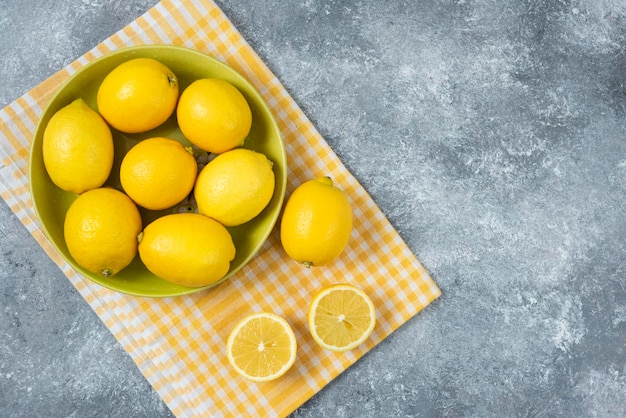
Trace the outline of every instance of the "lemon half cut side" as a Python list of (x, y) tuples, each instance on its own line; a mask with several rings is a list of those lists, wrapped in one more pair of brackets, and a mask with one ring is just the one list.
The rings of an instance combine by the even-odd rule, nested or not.
[(364, 343), (373, 331), (376, 324), (376, 312), (374, 304), (363, 290), (350, 284), (337, 284), (325, 288), (318, 292), (311, 303), (308, 315), (308, 324), (312, 337), (319, 345), (328, 350), (341, 352), (353, 349)]
[(227, 341), (227, 356), (230, 363), (240, 375), (253, 381), (262, 382), (277, 379), (286, 373), (295, 362), (297, 349), (296, 337), (288, 322), (284, 318), (272, 313), (262, 312), (249, 315), (240, 321), (231, 332)]

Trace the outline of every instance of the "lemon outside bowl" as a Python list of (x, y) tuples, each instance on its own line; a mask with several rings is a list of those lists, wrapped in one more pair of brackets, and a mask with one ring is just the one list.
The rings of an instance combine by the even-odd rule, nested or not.
[[(80, 273), (94, 282), (113, 290), (132, 295), (150, 297), (169, 297), (188, 294), (208, 289), (228, 279), (250, 261), (258, 252), (268, 237), (277, 221), (285, 197), (287, 166), (284, 144), (277, 124), (269, 108), (257, 90), (239, 73), (225, 64), (201, 52), (183, 47), (163, 45), (146, 45), (121, 49), (107, 54), (89, 63), (77, 71), (59, 88), (45, 108), (37, 125), (31, 148), (29, 168), (30, 191), (36, 214), (45, 234), (62, 257)], [(236, 247), (236, 255), (227, 274), (218, 282), (209, 286), (198, 288), (185, 287), (162, 280), (148, 271), (137, 256), (129, 266), (113, 277), (106, 277), (86, 271), (73, 260), (64, 241), (63, 228), (66, 211), (78, 195), (62, 190), (53, 184), (44, 167), (42, 152), (43, 133), (50, 118), (60, 109), (78, 98), (83, 98), (92, 109), (97, 110), (96, 96), (98, 88), (105, 76), (118, 65), (131, 59), (141, 57), (154, 58), (166, 65), (177, 75), (181, 92), (192, 82), (201, 78), (219, 78), (230, 82), (243, 93), (252, 110), (252, 127), (243, 147), (264, 153), (273, 163), (276, 184), (273, 197), (263, 212), (250, 222), (229, 229)], [(112, 129), (115, 145), (115, 157), (112, 172), (105, 185), (121, 190), (119, 179), (119, 169), (123, 155), (140, 140), (156, 136), (163, 136), (175, 139), (186, 145), (191, 145), (178, 129), (175, 113), (161, 126), (143, 134), (125, 134)], [(162, 211), (149, 211), (139, 207), (144, 226), (158, 217), (179, 210), (175, 208)]]

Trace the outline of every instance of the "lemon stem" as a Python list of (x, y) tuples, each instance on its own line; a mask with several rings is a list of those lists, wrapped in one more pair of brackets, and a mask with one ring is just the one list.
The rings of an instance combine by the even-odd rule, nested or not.
[(112, 275), (112, 271), (110, 269), (106, 268), (104, 268), (101, 272), (102, 276), (106, 277), (110, 277)]
[(304, 263), (303, 261), (303, 265), (308, 268), (311, 268), (313, 265), (313, 263), (309, 261), (305, 261)]
[(144, 234), (142, 230), (137, 236), (137, 240), (139, 244), (142, 241)]
[(318, 178), (318, 181), (322, 184), (326, 185), (327, 186), (333, 186), (333, 181), (331, 177), (329, 176), (326, 176)]
[(171, 87), (176, 87), (177, 83), (177, 79), (175, 75), (173, 74), (168, 74), (167, 76), (168, 82)]

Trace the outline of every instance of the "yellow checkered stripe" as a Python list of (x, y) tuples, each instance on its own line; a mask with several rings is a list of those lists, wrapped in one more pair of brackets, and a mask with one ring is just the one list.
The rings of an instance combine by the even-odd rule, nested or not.
[[(0, 111), (0, 195), (111, 331), (176, 416), (285, 416), (294, 410), (396, 329), (440, 295), (440, 290), (358, 181), (351, 175), (277, 79), (218, 7), (209, 0), (164, 0), (65, 68)], [(40, 114), (53, 93), (71, 74), (92, 60), (113, 50), (139, 44), (171, 44), (197, 49), (225, 62), (245, 76), (260, 92), (275, 115), (286, 145), (289, 169), (287, 193), (309, 178), (328, 175), (351, 197), (355, 215), (353, 235), (345, 252), (331, 267), (308, 269), (290, 260), (282, 249), (276, 227), (257, 256), (232, 279), (212, 290), (189, 296), (161, 299), (139, 298), (111, 291), (89, 281), (72, 269), (58, 254), (44, 236), (35, 216), (29, 194), (27, 167), (30, 145)], [(299, 344), (296, 364), (285, 376), (274, 382), (252, 383), (238, 376), (228, 364), (225, 353), (225, 341), (230, 330), (242, 316), (259, 311), (272, 311), (286, 318), (294, 328)], [(327, 352), (318, 347), (309, 335), (305, 317), (312, 296), (319, 288), (341, 281), (356, 284), (368, 293), (377, 307), (377, 325), (371, 338), (359, 348), (343, 354)]]

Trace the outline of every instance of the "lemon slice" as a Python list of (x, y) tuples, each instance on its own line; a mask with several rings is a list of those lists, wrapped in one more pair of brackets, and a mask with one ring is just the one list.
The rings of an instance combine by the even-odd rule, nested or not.
[(311, 335), (318, 344), (326, 349), (340, 352), (352, 349), (363, 343), (371, 335), (376, 323), (376, 313), (374, 305), (371, 300), (364, 291), (354, 286), (346, 284), (338, 284), (322, 289), (313, 299), (308, 314), (308, 322)]
[(273, 380), (285, 374), (295, 362), (297, 347), (295, 334), (286, 320), (279, 316), (272, 313), (256, 313), (246, 317), (237, 324), (231, 332), (227, 341), (227, 356), (230, 363), (239, 374), (251, 380), (260, 382)]

